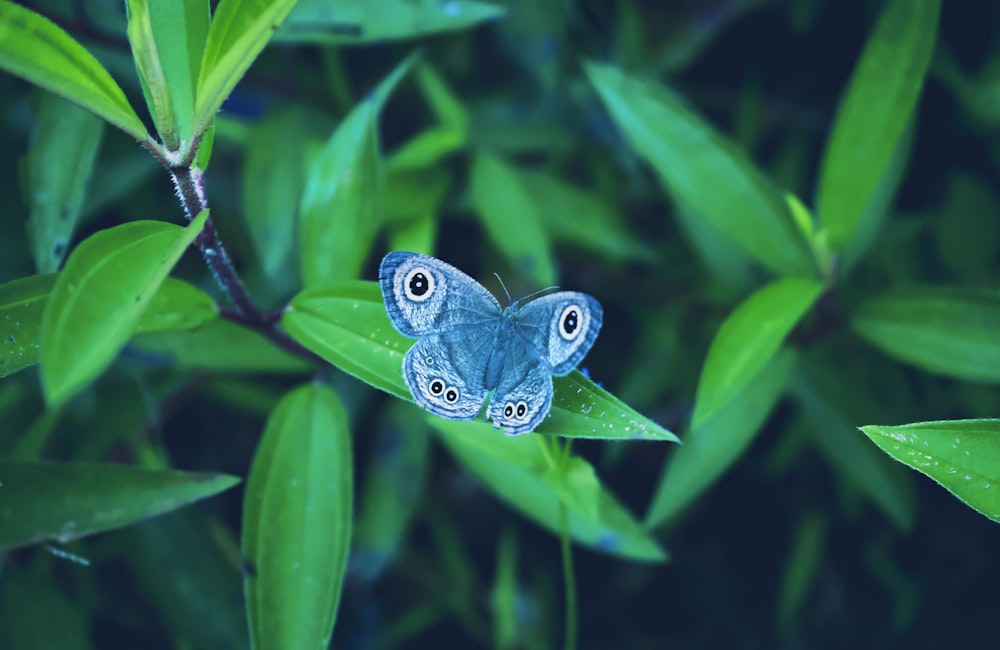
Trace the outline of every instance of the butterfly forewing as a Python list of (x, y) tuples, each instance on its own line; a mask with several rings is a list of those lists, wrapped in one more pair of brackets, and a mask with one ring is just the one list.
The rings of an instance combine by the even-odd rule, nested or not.
[(398, 331), (406, 336), (417, 337), (427, 334), (474, 328), (494, 321), (499, 317), (500, 307), (495, 297), (479, 283), (449, 264), (428, 256), (398, 251), (387, 254), (380, 265), (380, 283), (389, 318)]
[(558, 376), (566, 375), (577, 366), (592, 346), (602, 325), (603, 311), (597, 300), (587, 294), (567, 291), (554, 293), (531, 301), (521, 308), (514, 318), (516, 326), (525, 341), (548, 367), (551, 374)]

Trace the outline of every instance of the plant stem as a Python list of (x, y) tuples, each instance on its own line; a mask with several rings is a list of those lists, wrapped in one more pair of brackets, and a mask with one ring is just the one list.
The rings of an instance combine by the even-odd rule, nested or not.
[(577, 645), (577, 598), (570, 537), (568, 511), (565, 504), (561, 500), (559, 505), (560, 513), (560, 530), (562, 565), (564, 577), (564, 597), (565, 617), (564, 650), (575, 650)]

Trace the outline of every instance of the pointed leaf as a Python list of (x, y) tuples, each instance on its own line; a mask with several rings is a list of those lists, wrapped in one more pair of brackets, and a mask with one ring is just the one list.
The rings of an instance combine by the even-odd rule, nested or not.
[(888, 166), (915, 106), (930, 62), (936, 34), (940, 0), (897, 1), (886, 4), (882, 15), (860, 58), (840, 107), (822, 166), (817, 202), (818, 216), (827, 233), (829, 245), (835, 250), (841, 250), (851, 238)]
[(540, 207), (529, 193), (515, 167), (490, 154), (480, 154), (474, 159), (471, 172), (471, 194), (472, 202), (490, 236), (491, 241), (507, 259), (510, 264), (539, 286), (553, 286), (556, 281), (555, 265), (551, 254), (549, 238), (543, 226)]
[[(282, 317), (282, 325), (290, 335), (303, 345), (342, 370), (377, 388), (408, 401), (413, 401), (402, 374), (402, 358), (414, 341), (400, 335), (389, 322), (377, 282), (346, 282), (323, 289), (307, 290), (294, 297)], [(554, 378), (555, 395), (551, 412), (536, 431), (553, 433), (567, 437), (638, 439), (676, 441), (674, 434), (638, 413), (582, 375), (578, 370), (566, 376)]]
[(696, 429), (719, 410), (759, 372), (780, 348), (784, 340), (810, 308), (822, 291), (822, 284), (803, 278), (787, 278), (775, 282), (757, 291), (734, 310), (719, 329), (709, 351), (698, 386), (696, 403), (691, 426)]
[(76, 103), (124, 131), (139, 141), (148, 140), (146, 129), (128, 102), (122, 90), (95, 58), (67, 33), (47, 19), (19, 5), (3, 0), (0, 4), (0, 68)]
[(379, 202), (384, 182), (378, 139), (378, 117), (390, 94), (415, 61), (412, 56), (405, 60), (341, 122), (321, 152), (313, 159), (300, 204), (300, 242), (304, 284), (307, 288), (325, 286), (335, 281), (357, 279), (374, 240), (381, 214)]
[(40, 91), (35, 102), (35, 120), (31, 147), (27, 156), (27, 192), (31, 210), (28, 227), (35, 263), (39, 273), (52, 273), (58, 270), (64, 260), (81, 211), (85, 193), (104, 130), (104, 122), (93, 114), (55, 95)]
[(26, 462), (0, 459), (0, 476), (2, 480), (0, 504), (0, 551), (48, 541), (64, 543), (95, 533), (113, 529), (170, 511), (192, 502), (218, 493), (236, 484), (239, 478), (220, 474), (204, 474), (159, 470), (123, 465), (88, 463), (65, 463), (45, 461)]
[(928, 422), (922, 422), (898, 426), (865, 426), (860, 429), (880, 448), (894, 459), (930, 477), (967, 505), (994, 521), (1000, 522), (1000, 419), (983, 419)]
[(57, 405), (67, 400), (100, 374), (112, 361), (119, 350), (133, 333), (140, 318), (155, 293), (188, 246), (203, 228), (208, 212), (204, 211), (185, 228), (168, 223), (147, 221), (132, 222), (97, 233), (83, 242), (74, 250), (57, 280), (43, 312), (41, 340), (41, 374), (43, 388), (48, 404)]
[(204, 133), (227, 97), (262, 50), (295, 4), (295, 0), (221, 0), (217, 6), (211, 22), (201, 64), (196, 96), (193, 132), (196, 136)]
[(891, 356), (932, 372), (971, 381), (1000, 383), (1000, 338), (996, 335), (1000, 329), (1000, 292), (989, 289), (950, 287), (918, 287), (889, 293), (866, 301), (856, 309), (851, 322), (853, 329), (866, 340)]
[(758, 171), (741, 151), (720, 135), (664, 87), (628, 76), (613, 67), (587, 63), (586, 71), (617, 126), (633, 150), (650, 164), (678, 201), (730, 237), (766, 267), (779, 274), (816, 275), (816, 269), (805, 241), (793, 223), (777, 189)]
[(252, 641), (255, 648), (325, 648), (329, 642), (336, 616), (351, 537), (352, 507), (352, 461), (350, 433), (346, 413), (337, 395), (323, 385), (311, 384), (297, 388), (282, 399), (270, 417), (250, 470), (244, 506), (243, 553), (252, 568), (245, 578), (245, 590)]
[[(488, 489), (505, 502), (554, 534), (559, 535), (559, 511), (562, 501), (545, 480), (547, 465), (538, 442), (533, 436), (507, 437), (486, 423), (460, 422), (431, 417), (430, 422), (438, 432), (446, 447), (484, 483)], [(572, 539), (596, 550), (636, 560), (649, 561), (664, 561), (668, 557), (658, 543), (606, 489), (601, 488), (597, 510), (597, 521), (591, 521), (574, 509), (569, 510), (569, 526)]]
[(191, 143), (196, 86), (209, 25), (209, 8), (207, 0), (187, 0), (168, 2), (151, 2), (147, 0), (127, 0), (128, 24), (127, 33), (147, 103), (162, 141), (172, 151), (178, 151), (183, 157)]

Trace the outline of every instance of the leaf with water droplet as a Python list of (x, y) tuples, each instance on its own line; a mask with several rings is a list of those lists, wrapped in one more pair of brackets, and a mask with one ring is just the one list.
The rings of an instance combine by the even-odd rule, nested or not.
[(860, 428), (873, 442), (894, 459), (930, 477), (966, 504), (994, 521), (1000, 522), (1000, 419), (964, 420), (920, 422), (898, 426), (865, 426)]

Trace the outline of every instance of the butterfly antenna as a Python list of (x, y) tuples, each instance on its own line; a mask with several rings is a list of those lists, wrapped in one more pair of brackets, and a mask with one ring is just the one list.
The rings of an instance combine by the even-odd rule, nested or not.
[(521, 305), (519, 304), (525, 303), (542, 294), (551, 291), (560, 289), (557, 285), (538, 290), (532, 293), (517, 300), (516, 304)]
[(493, 273), (499, 282), (505, 293), (508, 299), (509, 304), (514, 302), (509, 293), (499, 274)]

